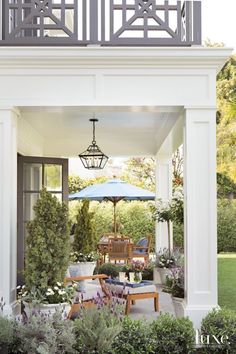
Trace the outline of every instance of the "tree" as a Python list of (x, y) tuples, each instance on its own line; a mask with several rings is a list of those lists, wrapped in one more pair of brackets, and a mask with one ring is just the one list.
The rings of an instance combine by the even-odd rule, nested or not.
[(68, 181), (69, 188), (69, 192), (70, 194), (78, 192), (87, 186), (86, 184), (86, 180), (83, 179), (77, 175), (70, 175)]
[(90, 203), (88, 200), (84, 200), (82, 204), (82, 207), (78, 209), (78, 212), (76, 218), (76, 223), (74, 235), (73, 250), (79, 253), (87, 254), (94, 251), (96, 242), (95, 234), (94, 215), (93, 213), (89, 211), (89, 207)]
[(236, 196), (236, 183), (235, 183), (228, 177), (225, 174), (221, 173), (217, 173), (217, 194), (218, 198), (226, 199), (227, 198), (235, 198)]
[(80, 177), (76, 175), (71, 175), (73, 176), (69, 176), (68, 185), (69, 183), (69, 193), (75, 193), (80, 191), (88, 186), (95, 184), (102, 183), (108, 180), (109, 179), (105, 176), (98, 177), (89, 179), (83, 179)]
[(183, 151), (182, 147), (179, 147), (173, 155), (172, 159), (173, 173), (173, 187), (174, 189), (180, 186), (183, 186), (183, 160), (184, 162), (183, 155)]
[(27, 289), (30, 289), (35, 286), (39, 290), (44, 291), (50, 286), (56, 285), (56, 282), (63, 282), (69, 261), (69, 251), (70, 253), (68, 218), (68, 209), (66, 204), (59, 202), (57, 198), (43, 188), (40, 193), (40, 197), (34, 206), (35, 218), (27, 223), (28, 236), (26, 242), (27, 246), (25, 264), (25, 281)]
[(229, 177), (232, 181), (236, 182), (236, 57), (232, 56), (226, 63), (217, 77), (217, 147), (217, 171), (224, 174)]
[(148, 158), (140, 157), (138, 158), (130, 158), (126, 163), (126, 168), (122, 178), (123, 179), (132, 184), (135, 184), (136, 186), (154, 191), (155, 189), (155, 166), (156, 166), (154, 158)]

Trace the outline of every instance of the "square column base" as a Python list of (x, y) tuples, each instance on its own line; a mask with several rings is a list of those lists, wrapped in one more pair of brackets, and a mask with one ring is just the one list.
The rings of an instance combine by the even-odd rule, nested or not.
[(218, 308), (220, 307), (216, 304), (214, 305), (187, 305), (185, 301), (183, 303), (183, 316), (188, 317), (193, 323), (194, 328), (196, 329), (200, 329), (202, 320), (207, 314), (215, 308), (219, 309)]

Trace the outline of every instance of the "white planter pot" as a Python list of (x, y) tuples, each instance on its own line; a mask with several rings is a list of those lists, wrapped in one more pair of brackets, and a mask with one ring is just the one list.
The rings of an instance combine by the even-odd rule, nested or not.
[(158, 271), (160, 275), (161, 284), (165, 285), (166, 283), (166, 278), (167, 276), (171, 276), (172, 272), (171, 274), (171, 269), (167, 268), (157, 268)]
[(96, 266), (96, 262), (82, 262), (78, 263), (75, 263), (70, 265), (69, 268), (69, 272), (71, 277), (82, 276), (89, 276), (93, 275), (94, 270)]
[(175, 312), (176, 317), (184, 317), (184, 312), (183, 303), (184, 299), (183, 298), (173, 297), (172, 295), (172, 300)]
[(124, 282), (126, 279), (126, 273), (124, 272), (119, 272), (119, 280), (120, 282)]
[[(82, 276), (89, 276), (93, 275), (94, 270), (96, 266), (96, 262), (82, 262), (78, 263), (75, 263), (70, 265), (69, 268), (69, 273), (71, 277)], [(87, 284), (92, 280), (86, 280), (84, 281), (80, 281), (79, 284), (79, 291), (84, 292), (86, 291), (86, 284)]]
[(160, 277), (159, 268), (155, 267), (153, 269), (153, 280), (154, 284), (158, 285), (161, 284), (161, 279)]
[(57, 310), (61, 312), (63, 318), (66, 318), (71, 308), (71, 304), (67, 303), (51, 304), (40, 304), (34, 305), (31, 303), (24, 302), (24, 306), (25, 306), (24, 310), (28, 318), (32, 312), (39, 312), (49, 317), (52, 317), (53, 315)]

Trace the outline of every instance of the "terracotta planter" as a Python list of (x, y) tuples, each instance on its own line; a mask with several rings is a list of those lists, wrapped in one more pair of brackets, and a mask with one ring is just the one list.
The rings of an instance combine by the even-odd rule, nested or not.
[(175, 312), (176, 317), (184, 317), (184, 312), (183, 303), (184, 299), (183, 298), (173, 297), (172, 295), (172, 300)]
[(31, 303), (24, 302), (24, 306), (25, 306), (24, 310), (28, 318), (33, 311), (38, 311), (42, 314), (44, 314), (48, 316), (48, 317), (52, 317), (53, 315), (56, 311), (57, 310), (61, 311), (62, 315), (62, 317), (67, 317), (71, 308), (71, 304), (66, 303), (52, 304), (40, 304), (34, 305)]

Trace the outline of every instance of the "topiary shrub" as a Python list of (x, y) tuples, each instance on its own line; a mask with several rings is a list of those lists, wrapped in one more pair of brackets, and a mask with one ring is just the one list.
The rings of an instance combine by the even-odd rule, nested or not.
[(187, 318), (176, 318), (169, 314), (161, 314), (156, 320), (152, 322), (151, 327), (152, 338), (154, 343), (153, 347), (154, 353), (169, 354), (169, 353), (178, 354), (183, 354), (193, 353), (195, 349), (195, 333), (192, 322)]
[(87, 254), (91, 253), (91, 252), (95, 251), (96, 247), (96, 240), (95, 227), (93, 217), (94, 219), (94, 215), (93, 213), (89, 211), (89, 207), (90, 203), (88, 200), (84, 200), (82, 204), (82, 207), (78, 209), (78, 212), (76, 216), (76, 224), (74, 234), (73, 250), (80, 253)]
[[(236, 312), (226, 309), (215, 309), (211, 312), (203, 319), (201, 327), (201, 332), (200, 334), (204, 336), (205, 340), (202, 350), (203, 353), (221, 353), (236, 354)], [(209, 337), (209, 345), (206, 341), (207, 339), (207, 334)], [(213, 336), (215, 336), (220, 343), (219, 345)]]
[(70, 246), (68, 220), (68, 208), (64, 203), (60, 203), (57, 198), (43, 188), (40, 193), (40, 197), (34, 207), (35, 216), (34, 220), (28, 222), (27, 226), (28, 234), (26, 242), (27, 245), (25, 263), (25, 282), (28, 290), (35, 288), (44, 291), (50, 286), (54, 286), (58, 282), (63, 282), (69, 261)]
[(127, 317), (123, 321), (122, 326), (122, 330), (115, 339), (112, 346), (111, 354), (145, 354), (154, 353), (153, 348), (153, 341), (151, 337), (150, 329), (150, 325), (146, 322), (142, 320), (133, 320)]

